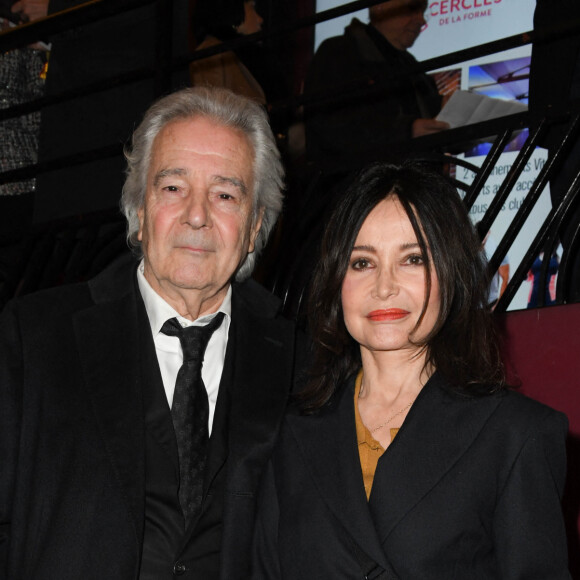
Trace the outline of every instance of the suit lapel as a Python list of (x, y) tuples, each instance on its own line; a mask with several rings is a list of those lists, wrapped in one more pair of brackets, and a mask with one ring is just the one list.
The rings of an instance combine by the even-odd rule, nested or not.
[[(139, 342), (137, 311), (133, 281), (134, 269), (126, 265), (128, 271), (120, 274), (122, 282), (116, 280), (110, 285), (119, 291), (112, 300), (98, 303), (94, 306), (75, 315), (73, 322), (79, 350), (87, 394), (92, 402), (102, 438), (125, 497), (139, 538), (142, 530), (144, 503), (144, 427), (142, 394), (140, 388), (141, 369), (138, 350)], [(99, 295), (98, 289), (102, 286), (99, 281), (92, 290), (94, 297)]]
[(229, 414), (229, 387), (232, 383), (233, 379), (233, 363), (235, 347), (232, 340), (228, 340), (228, 345), (224, 362), (224, 366), (221, 377), (209, 446), (208, 458), (204, 486), (204, 495), (206, 495), (214, 479), (223, 466), (228, 456), (227, 434), (228, 430)]
[(233, 315), (234, 356), (232, 374), (233, 381), (230, 387), (231, 409), (229, 420), (230, 428), (228, 443), (230, 451), (229, 474), (230, 484), (241, 490), (255, 490), (265, 461), (274, 444), (287, 402), (292, 382), (294, 357), (294, 326), (286, 320), (256, 317), (249, 309), (237, 306)]
[(367, 555), (384, 569), (392, 573), (392, 569), (386, 558), (378, 539), (366, 500), (357, 444), (354, 410), (354, 378), (344, 385), (330, 407), (315, 416), (289, 416), (288, 421), (321, 497), (349, 535)]
[[(236, 521), (240, 514), (233, 514), (237, 509), (236, 499), (240, 493), (244, 498), (256, 491), (263, 467), (273, 447), (286, 405), (292, 379), (294, 355), (294, 325), (285, 320), (274, 318), (271, 301), (273, 297), (260, 288), (258, 294), (266, 300), (261, 303), (265, 311), (261, 312), (253, 301), (254, 295), (235, 284), (232, 300), (232, 319), (210, 443), (208, 462), (203, 495), (207, 495), (220, 471), (227, 468), (227, 489), (235, 493), (227, 493), (224, 502), (224, 534), (221, 545), (232, 546), (221, 551), (238, 553), (240, 542), (250, 542), (251, 536), (240, 538), (237, 530), (227, 525), (229, 520)], [(203, 511), (187, 530), (182, 545), (186, 546), (203, 516)]]
[(397, 436), (379, 461), (373, 484), (369, 505), (382, 544), (396, 526), (446, 474), (468, 449), (498, 405), (499, 397), (478, 397), (470, 398), (445, 391), (445, 380), (436, 373), (425, 386), (414, 404)]
[(174, 470), (175, 477), (179, 478), (179, 464), (177, 444), (170, 410), (162, 379), (154, 341), (151, 333), (149, 321), (143, 300), (139, 294), (137, 298), (137, 305), (140, 341), (139, 351), (141, 374), (141, 389), (143, 400), (145, 428), (152, 436), (152, 440), (161, 447), (170, 460)]
[[(233, 457), (229, 468), (229, 479), (240, 489), (256, 489), (250, 481), (255, 482), (265, 458), (257, 463), (245, 461), (250, 455), (258, 457), (268, 448), (260, 446), (259, 442), (267, 443), (272, 446), (286, 406), (292, 380), (294, 356), (294, 326), (285, 320), (259, 317), (234, 293), (232, 308), (232, 319), (210, 443), (210, 453), (206, 478), (206, 491), (228, 457)], [(254, 465), (258, 470), (253, 474), (243, 471), (247, 465)]]

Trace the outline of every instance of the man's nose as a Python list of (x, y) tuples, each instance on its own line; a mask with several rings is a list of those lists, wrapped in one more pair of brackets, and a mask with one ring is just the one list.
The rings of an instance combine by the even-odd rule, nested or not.
[(421, 27), (421, 28), (426, 25), (427, 21), (426, 22), (425, 11), (424, 13), (421, 9), (417, 10), (413, 13), (414, 21), (417, 25)]
[(211, 217), (211, 213), (208, 200), (206, 195), (199, 193), (191, 193), (188, 199), (185, 208), (185, 222), (195, 229), (199, 229), (203, 227), (210, 227), (212, 224)]
[(426, 23), (427, 6), (420, 4), (412, 6), (412, 15), (414, 22), (421, 25), (422, 28)]

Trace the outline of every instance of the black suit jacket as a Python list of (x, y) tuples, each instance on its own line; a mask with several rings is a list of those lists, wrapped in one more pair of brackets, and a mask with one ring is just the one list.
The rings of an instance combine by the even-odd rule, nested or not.
[(535, 579), (552, 580), (568, 578), (566, 544), (560, 501), (565, 472), (564, 440), (568, 423), (563, 415), (511, 391), (479, 398), (467, 398), (451, 393), (442, 377), (435, 374), (422, 390), (394, 441), (379, 460), (370, 499), (366, 500), (357, 448), (353, 401), (354, 379), (343, 388), (333, 404), (315, 417), (289, 413), (265, 475), (258, 511), (253, 579), (363, 579), (357, 550), (363, 550), (371, 561), (387, 572), (387, 579), (416, 580)]
[[(0, 578), (46, 580), (92, 578), (96, 580), (137, 578), (143, 537), (145, 500), (145, 435), (142, 386), (143, 382), (138, 316), (138, 292), (135, 280), (135, 263), (118, 262), (93, 281), (24, 297), (6, 307), (0, 322)], [(232, 301), (232, 326), (227, 351), (233, 348), (234, 382), (230, 391), (228, 448), (217, 464), (228, 458), (224, 498), (224, 525), (222, 541), (222, 578), (246, 578), (257, 483), (280, 424), (292, 378), (294, 354), (294, 325), (277, 316), (278, 303), (270, 294), (251, 281), (234, 286)]]

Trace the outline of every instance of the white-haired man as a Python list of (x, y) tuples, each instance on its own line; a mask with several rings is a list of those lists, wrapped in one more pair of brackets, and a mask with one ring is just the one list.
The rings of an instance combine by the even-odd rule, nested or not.
[[(128, 221), (128, 238), (142, 259), (124, 259), (88, 283), (31, 295), (6, 306), (0, 340), (0, 517), (4, 572), (9, 579), (80, 579), (247, 578), (256, 486), (275, 438), (293, 378), (295, 337), (294, 325), (278, 316), (279, 302), (249, 278), (258, 252), (262, 249), (281, 209), (283, 169), (264, 110), (253, 102), (222, 89), (196, 88), (176, 92), (153, 105), (134, 134), (121, 205)], [(205, 346), (193, 356), (188, 349), (203, 341)]]

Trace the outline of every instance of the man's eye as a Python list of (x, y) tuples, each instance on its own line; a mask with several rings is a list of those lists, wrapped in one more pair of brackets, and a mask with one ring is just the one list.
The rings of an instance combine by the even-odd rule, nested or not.
[(221, 199), (226, 200), (234, 199), (234, 196), (230, 194), (226, 193), (221, 193), (217, 196)]
[(176, 192), (180, 190), (179, 189), (178, 186), (170, 185), (169, 186), (165, 186), (163, 189), (166, 191), (172, 192)]

